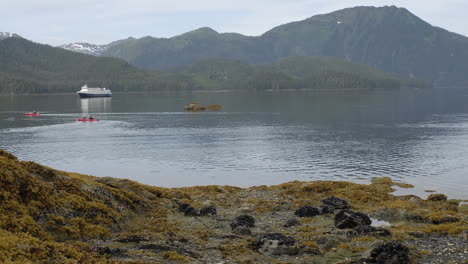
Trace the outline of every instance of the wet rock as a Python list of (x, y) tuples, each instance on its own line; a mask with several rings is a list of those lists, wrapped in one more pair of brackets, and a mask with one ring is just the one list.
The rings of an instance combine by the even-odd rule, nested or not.
[(178, 210), (178, 211), (184, 213), (190, 206), (191, 208), (191, 205), (186, 203), (181, 203), (180, 205), (179, 203)]
[(432, 201), (445, 201), (447, 200), (447, 196), (443, 194), (432, 194), (428, 196), (427, 200)]
[(136, 235), (130, 235), (122, 238), (116, 239), (113, 241), (124, 243), (138, 243), (142, 241), (149, 241), (149, 240), (148, 236)]
[(232, 231), (234, 234), (242, 236), (248, 236), (252, 235), (252, 233), (250, 229), (250, 228), (243, 226), (239, 226), (235, 228)]
[(388, 229), (381, 228), (377, 228), (372, 226), (364, 225), (360, 225), (353, 228), (353, 231), (350, 231), (349, 235), (363, 235), (361, 234), (370, 235), (383, 236), (387, 236), (391, 235), (390, 231), (386, 230)]
[(212, 215), (213, 216), (217, 214), (217, 209), (215, 207), (211, 206), (209, 206), (202, 208), (200, 211), (200, 215), (204, 216), (208, 215)]
[(319, 207), (320, 214), (330, 214), (334, 213), (335, 209), (333, 206), (327, 205), (323, 205)]
[(243, 215), (237, 216), (234, 221), (230, 224), (231, 228), (234, 229), (239, 226), (252, 227), (256, 226), (255, 225), (255, 218), (249, 215), (245, 214)]
[(335, 210), (338, 209), (348, 209), (350, 208), (348, 203), (347, 200), (333, 196), (332, 196), (323, 200), (322, 203), (324, 206), (328, 206), (334, 208)]
[(460, 220), (460, 218), (454, 216), (448, 215), (442, 215), (432, 219), (432, 223), (437, 225), (439, 224), (448, 223), (459, 222)]
[(320, 214), (320, 212), (318, 208), (310, 206), (302, 206), (294, 212), (294, 214), (300, 217), (312, 217)]
[(261, 253), (265, 255), (299, 255), (299, 248), (294, 246), (296, 242), (294, 238), (290, 236), (286, 236), (280, 233), (271, 233), (269, 234), (265, 234), (253, 242), (252, 246)]
[(196, 209), (192, 207), (189, 207), (185, 210), (184, 215), (187, 216), (200, 216), (200, 215)]
[(289, 227), (301, 225), (301, 223), (298, 219), (294, 218), (287, 220), (285, 224), (284, 223), (284, 227)]
[(124, 249), (118, 248), (100, 247), (97, 247), (93, 248), (93, 252), (94, 251), (101, 255), (105, 255), (115, 257), (124, 255), (126, 251)]
[(172, 248), (166, 245), (151, 243), (149, 244), (144, 244), (139, 246), (138, 249), (146, 250), (163, 251), (167, 251), (172, 250)]
[(409, 264), (410, 262), (409, 249), (405, 246), (400, 243), (396, 242), (389, 242), (378, 247), (372, 250), (370, 255), (370, 259), (374, 262), (378, 264)]
[(335, 226), (341, 229), (349, 228), (353, 228), (360, 225), (370, 225), (372, 221), (371, 220), (368, 215), (359, 212), (355, 212), (350, 210), (343, 210), (336, 214), (334, 221), (335, 225)]

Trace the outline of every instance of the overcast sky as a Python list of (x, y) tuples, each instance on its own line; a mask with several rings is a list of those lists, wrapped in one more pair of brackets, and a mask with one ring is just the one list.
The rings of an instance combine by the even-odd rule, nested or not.
[(468, 0), (396, 0), (392, 1), (380, 0), (194, 0), (175, 0), (169, 1), (155, 0), (0, 0), (0, 32), (12, 32), (39, 43), (46, 43), (54, 46), (74, 42), (88, 42), (96, 44), (104, 44), (131, 36), (139, 38), (144, 36), (163, 37), (171, 37), (205, 26), (210, 27), (219, 32), (235, 32), (247, 35), (259, 35), (278, 25), (307, 18), (317, 14), (327, 13), (340, 9), (359, 5), (374, 6), (394, 5), (405, 8), (429, 23), (463, 35), (468, 36)]

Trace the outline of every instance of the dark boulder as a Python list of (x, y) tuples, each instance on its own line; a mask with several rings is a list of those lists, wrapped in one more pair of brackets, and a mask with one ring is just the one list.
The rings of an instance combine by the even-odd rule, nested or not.
[(211, 206), (209, 206), (202, 208), (200, 211), (200, 215), (204, 216), (209, 215), (213, 215), (213, 216), (217, 214), (217, 209), (215, 207)]
[(187, 216), (200, 216), (200, 215), (196, 209), (192, 207), (189, 207), (185, 210), (184, 215)]
[(327, 205), (321, 205), (319, 208), (320, 214), (330, 214), (334, 213), (335, 209), (333, 206)]
[(370, 254), (372, 261), (378, 264), (410, 264), (410, 252), (408, 248), (400, 243), (396, 242), (389, 242), (378, 247), (372, 250)]
[(341, 229), (352, 228), (353, 228), (360, 225), (370, 225), (372, 221), (371, 220), (367, 215), (359, 212), (355, 212), (350, 210), (343, 210), (336, 214), (334, 220), (335, 226)]
[(186, 203), (181, 203), (180, 205), (179, 203), (178, 210), (178, 211), (183, 213), (184, 212), (190, 207), (191, 207), (191, 205)]
[(239, 226), (252, 227), (256, 226), (255, 225), (255, 218), (249, 215), (245, 214), (243, 215), (237, 216), (234, 221), (230, 224), (231, 228), (234, 229)]
[(322, 203), (324, 206), (328, 206), (333, 208), (336, 209), (348, 209), (350, 208), (348, 203), (347, 200), (333, 196), (332, 196), (323, 200)]
[(301, 225), (301, 223), (298, 219), (294, 218), (287, 220), (285, 224), (284, 223), (284, 227), (289, 227)]
[(312, 217), (320, 214), (320, 212), (318, 208), (310, 206), (302, 206), (294, 212), (294, 214), (300, 217)]

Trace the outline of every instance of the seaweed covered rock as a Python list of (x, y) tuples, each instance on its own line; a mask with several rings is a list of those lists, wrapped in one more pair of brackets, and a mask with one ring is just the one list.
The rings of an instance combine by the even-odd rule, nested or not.
[(200, 215), (204, 216), (208, 215), (212, 215), (213, 216), (217, 214), (217, 209), (215, 207), (211, 206), (209, 206), (202, 208), (200, 211)]
[(293, 237), (284, 235), (280, 233), (268, 233), (270, 234), (265, 234), (260, 237), (253, 242), (252, 247), (257, 250), (261, 253), (265, 255), (299, 255), (299, 248), (294, 247), (296, 241)]
[(372, 222), (370, 218), (365, 214), (359, 212), (355, 212), (350, 210), (342, 210), (335, 216), (334, 221), (335, 226), (341, 229), (352, 228), (353, 228), (360, 225), (365, 225), (369, 226)]
[(391, 235), (390, 231), (387, 230), (387, 229), (375, 227), (367, 225), (359, 225), (355, 227), (354, 227), (350, 234), (357, 235), (363, 235), (361, 234), (368, 235), (383, 236), (387, 236)]
[(210, 105), (206, 106), (204, 106), (198, 103), (188, 103), (184, 108), (184, 110), (189, 111), (195, 111), (193, 112), (209, 110), (210, 111), (217, 111), (222, 109), (223, 108), (221, 105), (217, 104)]
[(249, 215), (245, 214), (243, 215), (237, 216), (234, 221), (230, 224), (231, 228), (234, 229), (239, 226), (252, 227), (256, 226), (255, 225), (255, 218)]
[(325, 207), (329, 210), (332, 208), (336, 210), (337, 209), (348, 209), (350, 208), (347, 200), (333, 196), (327, 198), (322, 201), (323, 207)]
[(191, 103), (187, 104), (184, 108), (184, 110), (189, 111), (202, 111), (206, 110), (206, 107), (205, 107), (198, 103)]
[(442, 194), (432, 194), (428, 196), (427, 200), (432, 201), (446, 201), (448, 197), (446, 195)]
[(370, 257), (372, 261), (378, 264), (410, 264), (410, 252), (408, 248), (400, 243), (396, 242), (390, 242), (380, 246), (376, 248), (371, 251)]
[(301, 225), (301, 223), (298, 219), (294, 218), (287, 220), (285, 224), (284, 223), (284, 227), (289, 227)]
[(315, 207), (309, 206), (305, 205), (307, 206), (302, 206), (294, 212), (294, 214), (300, 217), (311, 217), (319, 215), (320, 213), (319, 209)]

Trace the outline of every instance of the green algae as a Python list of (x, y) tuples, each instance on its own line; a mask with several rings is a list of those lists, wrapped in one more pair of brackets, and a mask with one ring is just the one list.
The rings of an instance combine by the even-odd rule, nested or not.
[[(458, 201), (427, 201), (414, 196), (395, 196), (391, 194), (394, 182), (386, 178), (374, 181), (368, 185), (345, 182), (324, 181), (310, 182), (295, 181), (274, 186), (259, 186), (246, 189), (228, 186), (202, 186), (183, 188), (165, 188), (146, 186), (133, 181), (106, 177), (102, 178), (59, 171), (31, 162), (23, 162), (7, 152), (0, 150), (0, 263), (141, 263), (149, 259), (154, 263), (203, 263), (206, 256), (214, 256), (218, 259), (233, 261), (237, 263), (298, 263), (309, 261), (313, 263), (334, 263), (348, 259), (356, 259), (376, 243), (386, 239), (370, 236), (352, 237), (330, 234), (334, 231), (333, 215), (323, 215), (311, 218), (301, 219), (302, 225), (285, 229), (282, 222), (271, 221), (276, 217), (292, 218), (294, 209), (305, 204), (319, 207), (322, 200), (331, 196), (347, 199), (353, 210), (382, 216), (393, 224), (389, 228), (393, 240), (408, 241), (415, 233), (457, 236), (467, 231), (467, 211), (458, 206)], [(294, 236), (300, 245), (321, 250), (325, 256), (301, 256), (276, 258), (263, 256), (250, 247), (254, 238), (233, 236), (228, 223), (245, 203), (258, 220), (253, 232), (260, 233), (265, 228), (280, 230), (283, 234)], [(178, 203), (188, 203), (198, 209), (207, 204), (217, 206), (219, 217), (186, 217), (178, 211)], [(125, 258), (112, 259), (107, 255), (100, 255), (92, 248), (103, 243), (106, 248), (126, 250)], [(117, 242), (136, 236), (162, 243), (161, 249), (149, 250), (139, 249), (143, 242)], [(325, 237), (328, 242), (318, 243)], [(188, 247), (192, 250), (181, 250)]]

